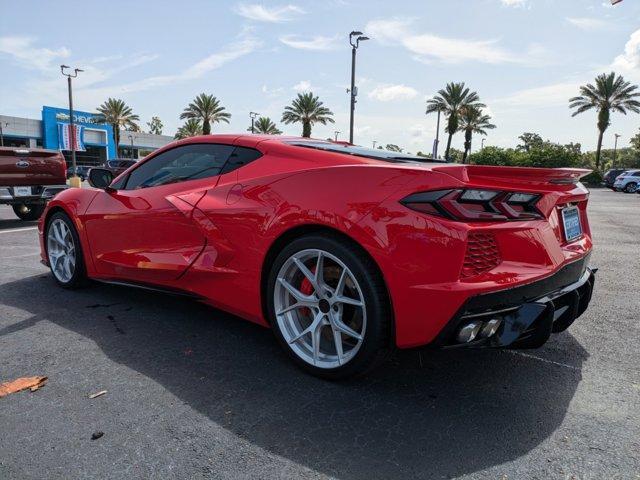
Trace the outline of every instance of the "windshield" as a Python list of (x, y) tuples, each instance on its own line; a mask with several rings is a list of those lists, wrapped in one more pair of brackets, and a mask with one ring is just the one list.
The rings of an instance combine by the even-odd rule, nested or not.
[(361, 157), (370, 158), (383, 161), (398, 163), (446, 163), (446, 160), (435, 160), (431, 158), (417, 156), (400, 152), (380, 149), (375, 149), (359, 146), (336, 143), (317, 141), (319, 142), (307, 141), (292, 141), (294, 142), (287, 142), (291, 145), (328, 151)]

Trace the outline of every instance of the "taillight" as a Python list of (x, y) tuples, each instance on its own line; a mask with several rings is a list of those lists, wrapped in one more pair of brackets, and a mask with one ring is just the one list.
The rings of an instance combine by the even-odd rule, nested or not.
[(454, 220), (477, 221), (524, 220), (544, 218), (535, 205), (542, 195), (529, 193), (478, 189), (452, 189), (414, 193), (402, 199), (401, 203), (411, 209), (424, 213), (435, 215)]

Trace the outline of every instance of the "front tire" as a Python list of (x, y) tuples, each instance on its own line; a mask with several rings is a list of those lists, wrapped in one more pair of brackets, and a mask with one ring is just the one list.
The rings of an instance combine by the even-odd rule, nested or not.
[(637, 188), (637, 184), (634, 182), (630, 182), (625, 186), (624, 191), (627, 193), (633, 193), (635, 192)]
[(51, 272), (56, 282), (64, 288), (74, 289), (86, 285), (87, 281), (86, 268), (84, 262), (81, 244), (76, 229), (68, 215), (62, 212), (55, 212), (47, 222), (45, 236), (46, 252)]
[(296, 364), (316, 376), (329, 379), (338, 379), (365, 373), (386, 359), (392, 348), (391, 335), (391, 309), (385, 284), (373, 261), (357, 247), (337, 236), (315, 234), (298, 238), (285, 247), (276, 258), (270, 270), (267, 292), (268, 298), (267, 305), (270, 322), (278, 341)]
[(12, 206), (13, 210), (17, 217), (24, 221), (33, 221), (38, 220), (44, 211), (46, 205), (40, 204), (19, 204)]

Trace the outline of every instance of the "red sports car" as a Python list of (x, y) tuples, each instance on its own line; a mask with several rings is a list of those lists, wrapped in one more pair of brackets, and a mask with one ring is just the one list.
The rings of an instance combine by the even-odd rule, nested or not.
[(246, 135), (211, 135), (191, 138), (165, 146), (113, 179), (109, 170), (93, 168), (89, 176), (93, 188), (64, 190), (50, 202), (39, 224), (43, 263), (49, 265), (56, 281), (63, 287), (77, 287), (90, 279), (185, 294), (271, 329), (294, 362), (316, 375), (336, 379), (365, 371), (383, 360), (392, 349), (422, 346), (535, 348), (541, 345), (554, 333), (565, 329), (588, 308), (595, 272), (587, 266), (592, 243), (586, 212), (588, 192), (578, 181), (589, 170), (514, 168), (449, 164), (398, 153), (305, 138)]

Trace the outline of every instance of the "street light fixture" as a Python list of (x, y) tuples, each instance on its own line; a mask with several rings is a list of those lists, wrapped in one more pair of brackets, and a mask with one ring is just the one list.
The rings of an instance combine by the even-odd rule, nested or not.
[(351, 86), (349, 91), (350, 95), (350, 120), (349, 143), (353, 144), (354, 116), (355, 107), (357, 92), (357, 88), (355, 85), (355, 76), (356, 54), (360, 42), (363, 41), (369, 40), (369, 37), (363, 35), (363, 33), (359, 31), (352, 31), (349, 35), (349, 42), (352, 47), (351, 81)]
[(70, 139), (73, 175), (70, 179), (71, 186), (76, 187), (81, 187), (81, 181), (77, 174), (76, 152), (75, 148), (76, 136), (76, 132), (74, 127), (73, 112), (72, 83), (72, 78), (76, 78), (80, 72), (84, 72), (82, 69), (74, 68), (73, 73), (65, 72), (66, 69), (70, 69), (71, 67), (64, 65), (60, 65), (62, 75), (67, 77), (68, 86), (69, 106)]
[(334, 131), (334, 141), (338, 142), (338, 135), (342, 132), (338, 131)]
[(251, 124), (251, 132), (253, 135), (254, 131), (254, 127), (255, 117), (256, 119), (259, 115), (259, 113), (255, 112), (250, 112)]

